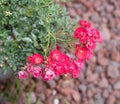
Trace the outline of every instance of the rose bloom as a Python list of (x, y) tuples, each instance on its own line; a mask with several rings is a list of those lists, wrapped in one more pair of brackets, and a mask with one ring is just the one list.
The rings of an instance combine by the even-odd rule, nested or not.
[(39, 78), (41, 76), (42, 72), (42, 68), (38, 66), (37, 66), (33, 68), (32, 69), (32, 73), (35, 78)]
[(50, 57), (55, 61), (60, 61), (61, 59), (61, 54), (59, 50), (52, 50), (50, 53)]
[(87, 30), (85, 28), (81, 27), (80, 27), (76, 29), (74, 33), (74, 38), (81, 38), (85, 36), (86, 36), (87, 32)]
[(43, 80), (53, 80), (51, 79), (55, 78), (56, 75), (52, 68), (45, 68), (45, 72), (42, 76)]
[(80, 20), (79, 23), (81, 26), (86, 27), (90, 27), (91, 25), (91, 23), (85, 20)]
[(40, 54), (36, 54), (38, 53), (34, 54), (33, 56), (28, 56), (28, 62), (32, 63), (33, 64), (40, 64), (44, 61), (44, 57)]
[(52, 50), (50, 53), (50, 55), (47, 60), (48, 62), (49, 63), (57, 61), (60, 62), (64, 62), (69, 60), (69, 57), (65, 54), (61, 52), (58, 50)]
[(84, 47), (79, 47), (76, 51), (76, 55), (78, 59), (82, 60), (86, 59), (89, 60), (92, 56), (92, 50), (91, 52), (88, 48)]
[(22, 70), (23, 71), (19, 71), (18, 73), (19, 79), (26, 79), (28, 77), (28, 73), (27, 72)]

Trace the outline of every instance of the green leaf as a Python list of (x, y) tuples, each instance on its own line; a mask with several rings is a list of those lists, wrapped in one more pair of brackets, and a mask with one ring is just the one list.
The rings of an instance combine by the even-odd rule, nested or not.
[(24, 42), (28, 42), (32, 43), (32, 42), (31, 38), (27, 37), (26, 37), (22, 39)]
[(16, 71), (17, 69), (17, 67), (15, 66), (13, 66), (13, 71)]
[(31, 33), (32, 38), (35, 42), (37, 39), (37, 38), (35, 34)]
[(34, 54), (30, 53), (25, 54), (28, 56), (32, 56)]

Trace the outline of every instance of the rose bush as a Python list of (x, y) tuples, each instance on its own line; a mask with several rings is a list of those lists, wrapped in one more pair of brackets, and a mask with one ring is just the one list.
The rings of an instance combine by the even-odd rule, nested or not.
[[(32, 75), (36, 78), (42, 77), (45, 80), (50, 80), (57, 76), (58, 76), (69, 73), (74, 77), (78, 77), (80, 72), (84, 65), (85, 61), (90, 59), (96, 46), (96, 41), (101, 42), (102, 42), (102, 36), (99, 31), (94, 28), (91, 24), (91, 23), (84, 20), (80, 20), (80, 25), (76, 30), (77, 19), (71, 22), (69, 15), (65, 8), (63, 6), (62, 8), (52, 0), (12, 0), (13, 1), (7, 0), (3, 0), (1, 1), (0, 2), (0, 18), (1, 22), (0, 29), (0, 68), (4, 69), (5, 70), (13, 69), (15, 73), (19, 72), (18, 73), (20, 79), (26, 79), (29, 75), (31, 76)], [(71, 53), (71, 48), (75, 52)], [(70, 54), (72, 54), (72, 58), (71, 55)]]
[(31, 74), (36, 78), (42, 77), (44, 81), (45, 80), (50, 80), (56, 77), (57, 76), (59, 76), (70, 73), (73, 77), (79, 77), (79, 74), (83, 67), (84, 66), (85, 60), (90, 60), (93, 54), (93, 51), (96, 47), (96, 43), (97, 41), (101, 43), (102, 43), (103, 39), (103, 38), (100, 32), (92, 26), (90, 22), (88, 22), (85, 20), (80, 20), (80, 27), (75, 30), (74, 34), (74, 38), (80, 39), (79, 40), (77, 44), (77, 39), (73, 46), (74, 47), (76, 46), (74, 57), (74, 58), (69, 56), (64, 53), (60, 51), (60, 48), (57, 48), (51, 51), (48, 57), (47, 57), (45, 61), (44, 58), (41, 54), (36, 54), (36, 53), (31, 56), (28, 56), (28, 59), (26, 67), (28, 69), (25, 71), (19, 71), (19, 73), (18, 74), (20, 79), (25, 79)]

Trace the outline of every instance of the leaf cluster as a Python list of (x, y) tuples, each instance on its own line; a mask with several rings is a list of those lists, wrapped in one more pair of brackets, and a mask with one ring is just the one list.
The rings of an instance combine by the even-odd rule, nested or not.
[(73, 30), (73, 24), (70, 24), (70, 18), (68, 15), (68, 13), (64, 7), (61, 7), (52, 0), (1, 0), (0, 3), (0, 67), (7, 68), (12, 68), (14, 71), (21, 66), (24, 66), (26, 61), (27, 56), (28, 56), (34, 53), (39, 53), (47, 57), (50, 51), (55, 48), (57, 43), (62, 41), (64, 42), (67, 40), (69, 40), (72, 34)]

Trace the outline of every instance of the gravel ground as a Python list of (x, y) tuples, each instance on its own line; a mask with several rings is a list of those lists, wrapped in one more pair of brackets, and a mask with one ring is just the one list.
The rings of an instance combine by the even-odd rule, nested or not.
[[(101, 31), (104, 37), (104, 43), (97, 46), (97, 48), (95, 51), (95, 56), (88, 62), (87, 62), (85, 67), (81, 73), (80, 78), (76, 79), (71, 78), (69, 75), (56, 78), (55, 80), (44, 82), (42, 80), (36, 81), (22, 82), (26, 87), (24, 93), (23, 92), (19, 93), (18, 101), (14, 104), (27, 104), (26, 101), (26, 92), (30, 99), (30, 104), (120, 104), (120, 0), (74, 0), (73, 2), (61, 3), (59, 3), (63, 6), (66, 6), (70, 16), (74, 19), (77, 15), (78, 16), (82, 19), (86, 19), (91, 21)], [(32, 92), (30, 94), (28, 90), (27, 91), (32, 84), (35, 85)], [(11, 103), (6, 101), (0, 100), (0, 104), (13, 104)], [(5, 89), (3, 85), (0, 89)]]

